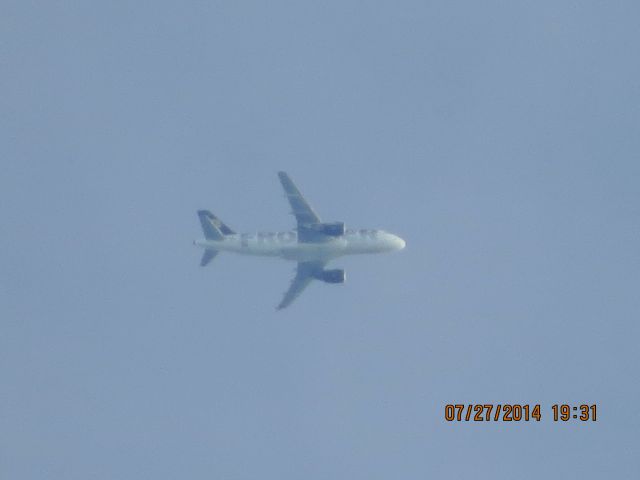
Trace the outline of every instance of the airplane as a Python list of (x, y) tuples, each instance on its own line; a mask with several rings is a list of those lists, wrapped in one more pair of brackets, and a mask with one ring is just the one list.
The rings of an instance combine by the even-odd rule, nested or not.
[(205, 239), (194, 240), (193, 244), (205, 249), (200, 263), (203, 267), (209, 264), (221, 251), (225, 251), (249, 255), (278, 257), (297, 262), (296, 274), (282, 300), (275, 309), (280, 310), (290, 305), (314, 279), (333, 284), (343, 284), (347, 278), (343, 269), (324, 269), (328, 262), (342, 256), (356, 254), (371, 254), (402, 250), (406, 244), (404, 240), (398, 236), (381, 230), (365, 229), (356, 230), (346, 229), (344, 222), (334, 222), (324, 223), (307, 202), (289, 176), (284, 172), (277, 172), (297, 224), (295, 230), (283, 232), (237, 233), (208, 210), (197, 211)]

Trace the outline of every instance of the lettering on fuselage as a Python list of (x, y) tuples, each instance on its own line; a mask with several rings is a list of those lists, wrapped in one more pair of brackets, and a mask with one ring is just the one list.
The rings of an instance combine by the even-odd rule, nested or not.
[(361, 229), (360, 231), (359, 229), (359, 234), (364, 238), (374, 239), (377, 238), (377, 233), (379, 233), (375, 230)]
[(247, 248), (249, 245), (249, 239), (254, 235), (252, 235), (249, 233), (244, 233), (240, 235), (240, 246), (243, 248)]
[(240, 243), (242, 248), (248, 248), (250, 240), (257, 239), (257, 244), (260, 245), (282, 243), (288, 244), (297, 242), (297, 234), (292, 231), (287, 231), (283, 232), (259, 232), (256, 234), (250, 234), (248, 233), (240, 234)]
[[(239, 234), (240, 245), (243, 249), (248, 248), (253, 241), (258, 245), (266, 245), (289, 244), (297, 243), (297, 233), (294, 231), (284, 231), (280, 232), (259, 232), (255, 234), (251, 233), (245, 233)], [(380, 231), (372, 229), (367, 229), (351, 230), (346, 231), (345, 237), (355, 239), (359, 238), (363, 240), (378, 240)]]
[(296, 235), (294, 232), (288, 231), (286, 232), (280, 232), (277, 234), (278, 238), (278, 240), (282, 242), (283, 243), (291, 243), (295, 241), (296, 239)]
[(276, 238), (276, 234), (272, 232), (260, 232), (257, 234), (258, 242), (259, 244), (270, 243), (275, 243)]

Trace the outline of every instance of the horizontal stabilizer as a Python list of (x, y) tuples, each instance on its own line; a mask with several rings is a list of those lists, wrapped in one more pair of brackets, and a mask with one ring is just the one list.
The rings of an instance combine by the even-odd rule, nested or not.
[(200, 266), (204, 267), (205, 266), (212, 260), (216, 257), (219, 252), (220, 251), (208, 249), (203, 254), (200, 264)]

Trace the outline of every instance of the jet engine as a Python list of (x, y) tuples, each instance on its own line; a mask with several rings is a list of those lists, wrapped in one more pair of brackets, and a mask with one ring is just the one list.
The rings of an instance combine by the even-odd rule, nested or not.
[(310, 228), (314, 231), (321, 233), (328, 236), (336, 237), (341, 236), (345, 234), (345, 222), (331, 222), (329, 223), (320, 223), (311, 225)]
[(325, 283), (329, 283), (340, 284), (345, 282), (346, 276), (345, 271), (341, 269), (335, 269), (331, 270), (324, 270), (318, 273), (317, 278), (325, 282)]

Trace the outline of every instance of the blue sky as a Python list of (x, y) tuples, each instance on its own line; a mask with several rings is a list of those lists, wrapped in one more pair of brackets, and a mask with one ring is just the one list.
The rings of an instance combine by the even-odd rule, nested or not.
[[(636, 478), (640, 473), (639, 359), (640, 65), (638, 2), (463, 2), (8, 2), (0, 19), (1, 110), (0, 247), (0, 476), (13, 479), (214, 478), (308, 479), (467, 478)], [(322, 218), (395, 232), (407, 240), (407, 249), (394, 255), (342, 259), (332, 264), (348, 271), (345, 286), (314, 284), (286, 311), (273, 310), (290, 281), (293, 265), (282, 261), (221, 255), (204, 270), (191, 240), (201, 235), (195, 211), (207, 207), (238, 231), (287, 229), (294, 225), (275, 173), (287, 170)], [(446, 423), (443, 418), (446, 403), (541, 403), (543, 418), (540, 423)], [(552, 422), (552, 403), (597, 403), (600, 420), (585, 424)]]

